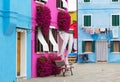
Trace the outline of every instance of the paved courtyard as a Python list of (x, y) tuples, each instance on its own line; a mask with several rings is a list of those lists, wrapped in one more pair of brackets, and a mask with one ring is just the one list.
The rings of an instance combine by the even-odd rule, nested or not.
[(66, 74), (66, 77), (63, 77), (62, 74), (55, 76), (57, 77), (53, 76), (43, 77), (38, 78), (34, 78), (26, 80), (20, 80), (17, 82), (120, 82), (120, 64), (109, 64), (105, 63), (89, 64), (76, 64), (78, 63), (74, 64), (73, 74), (75, 75), (71, 76), (70, 73), (71, 72), (67, 72)]

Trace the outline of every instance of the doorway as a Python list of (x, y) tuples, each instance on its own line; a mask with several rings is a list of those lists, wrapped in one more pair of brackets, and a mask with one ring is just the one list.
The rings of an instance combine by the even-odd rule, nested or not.
[(16, 41), (17, 45), (17, 50), (16, 48), (17, 52), (16, 55), (17, 53), (16, 58), (16, 62), (17, 66), (16, 64), (17, 75), (16, 73), (17, 77), (26, 77), (26, 31), (24, 30), (25, 31), (18, 30), (17, 33), (17, 39), (16, 37), (17, 41), (16, 39), (17, 43)]
[(107, 40), (98, 40), (100, 41), (96, 41), (96, 58), (97, 62), (107, 62), (108, 60), (108, 45)]

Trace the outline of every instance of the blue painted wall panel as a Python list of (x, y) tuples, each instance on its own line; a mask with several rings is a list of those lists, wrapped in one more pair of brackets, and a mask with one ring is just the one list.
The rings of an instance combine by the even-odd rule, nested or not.
[[(111, 21), (112, 19), (111, 18), (113, 14), (117, 14), (115, 15), (119, 14), (120, 16), (120, 7), (119, 2), (117, 3), (113, 3), (112, 0), (91, 0), (91, 3), (86, 3), (82, 2), (85, 0), (78, 0), (78, 54), (81, 54), (82, 52), (82, 40), (89, 39), (93, 40), (97, 41), (95, 40), (100, 40), (101, 37), (99, 36), (104, 36), (103, 38), (107, 40), (108, 40), (108, 44), (110, 44), (110, 40), (113, 39), (111, 33), (109, 33), (105, 36), (101, 34), (97, 34), (91, 35), (83, 31), (85, 30), (82, 29), (83, 25), (82, 27), (83, 23), (83, 15), (91, 15), (91, 27), (94, 28), (112, 28)], [(120, 63), (120, 53), (112, 53), (111, 54), (110, 49), (108, 49), (108, 62)], [(93, 61), (96, 62), (96, 53), (91, 53), (93, 54), (89, 54), (89, 61)], [(119, 30), (119, 38), (116, 39), (120, 40), (120, 28)], [(78, 62), (80, 62), (82, 61), (78, 59)]]
[[(0, 46), (0, 82), (11, 82), (16, 81), (16, 27), (25, 28), (31, 29), (31, 0), (24, 0), (26, 1), (22, 0), (17, 1), (15, 0), (1, 0), (0, 3), (0, 43), (1, 41)], [(27, 78), (31, 78), (31, 33), (29, 32), (27, 32)]]

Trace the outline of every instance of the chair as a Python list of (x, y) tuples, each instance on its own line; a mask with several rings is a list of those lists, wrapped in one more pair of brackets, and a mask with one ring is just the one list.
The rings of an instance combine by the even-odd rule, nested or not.
[(65, 77), (65, 73), (68, 71), (71, 71), (71, 75), (73, 75), (72, 68), (75, 68), (71, 65), (67, 66), (64, 61), (65, 60), (55, 60), (55, 64), (62, 72), (64, 77)]

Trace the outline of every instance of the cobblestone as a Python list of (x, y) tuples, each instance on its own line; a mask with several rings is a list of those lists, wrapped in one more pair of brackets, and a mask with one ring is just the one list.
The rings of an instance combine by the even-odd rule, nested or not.
[(54, 75), (46, 77), (32, 78), (33, 79), (23, 80), (21, 79), (17, 82), (120, 82), (120, 64), (110, 64), (104, 63), (88, 64), (76, 64), (78, 63), (74, 64), (73, 75), (72, 77), (70, 74), (70, 72), (66, 73), (66, 76), (64, 77), (63, 78), (62, 74), (58, 75), (55, 77)]

